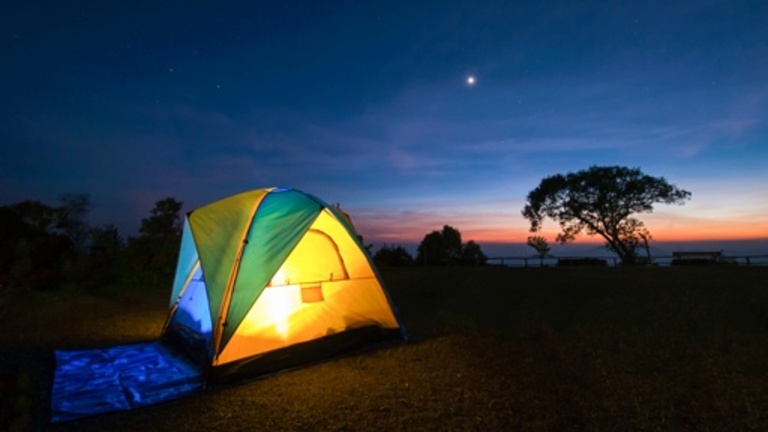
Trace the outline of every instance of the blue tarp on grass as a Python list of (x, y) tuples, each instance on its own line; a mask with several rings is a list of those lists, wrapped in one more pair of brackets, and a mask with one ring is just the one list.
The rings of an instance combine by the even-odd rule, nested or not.
[(203, 386), (203, 374), (199, 365), (195, 365), (181, 353), (160, 341), (149, 342), (105, 348), (55, 352), (56, 366), (52, 394), (52, 422), (66, 421), (89, 415), (130, 409), (170, 400), (199, 391)]

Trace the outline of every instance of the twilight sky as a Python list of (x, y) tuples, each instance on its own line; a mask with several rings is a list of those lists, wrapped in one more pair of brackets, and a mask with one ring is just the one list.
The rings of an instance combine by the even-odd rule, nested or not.
[[(633, 166), (693, 192), (686, 206), (657, 206), (653, 215), (640, 215), (657, 240), (768, 238), (768, 2), (763, 0), (521, 1), (284, 1), (276, 2), (128, 1), (31, 1), (4, 3), (0, 26), (0, 206), (31, 198), (55, 205), (62, 193), (88, 193), (92, 199), (91, 223), (115, 223), (124, 234), (133, 234), (156, 200), (171, 196), (184, 202), (186, 211), (237, 192), (268, 186), (296, 187), (344, 208), (369, 242), (418, 242), (427, 233), (448, 223), (478, 242), (525, 242), (528, 224), (520, 214), (528, 192), (545, 176), (601, 165)], [(544, 234), (555, 232), (557, 225), (549, 221)]]

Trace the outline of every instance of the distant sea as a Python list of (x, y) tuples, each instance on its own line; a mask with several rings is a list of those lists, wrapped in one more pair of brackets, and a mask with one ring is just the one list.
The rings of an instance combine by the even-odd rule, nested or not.
[[(700, 241), (670, 242), (650, 242), (650, 251), (653, 261), (663, 265), (670, 263), (673, 252), (719, 252), (725, 257), (735, 258), (737, 262), (744, 263), (747, 256), (753, 257), (749, 263), (768, 265), (768, 238), (749, 240), (722, 240)], [(553, 264), (557, 258), (570, 257), (603, 258), (608, 260), (611, 265), (616, 255), (609, 251), (600, 243), (575, 243), (564, 245), (554, 243), (550, 244), (552, 258), (546, 261), (545, 264)], [(525, 265), (523, 258), (533, 258), (537, 256), (534, 250), (529, 246), (523, 243), (479, 243), (483, 252), (488, 258), (516, 258), (511, 260), (505, 260), (506, 265)], [(418, 243), (402, 243), (394, 245), (404, 247), (414, 258), (417, 253)], [(538, 265), (538, 259), (529, 261), (529, 265)], [(374, 244), (374, 252), (384, 244)], [(491, 262), (499, 263), (498, 259)]]

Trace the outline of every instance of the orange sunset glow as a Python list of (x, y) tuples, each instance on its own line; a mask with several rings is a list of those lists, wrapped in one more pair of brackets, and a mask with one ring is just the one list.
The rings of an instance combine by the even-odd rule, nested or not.
[[(449, 225), (460, 230), (463, 240), (473, 240), (479, 243), (524, 243), (531, 234), (528, 223), (518, 212), (508, 210), (497, 213), (486, 212), (474, 214), (470, 211), (434, 214), (427, 212), (383, 213), (353, 212), (352, 216), (358, 229), (368, 242), (376, 242), (392, 244), (403, 243), (418, 243), (431, 231), (441, 229), (443, 225)], [(768, 238), (768, 218), (752, 212), (741, 214), (706, 216), (706, 212), (685, 206), (666, 208), (660, 205), (655, 213), (634, 215), (644, 222), (652, 235), (652, 241), (669, 242), (703, 241), (708, 240), (751, 240)], [(553, 244), (558, 233), (558, 224), (547, 219), (540, 234)], [(576, 239), (576, 243), (602, 243), (600, 236), (588, 236), (583, 234)], [(695, 211), (699, 212), (705, 216), (696, 216)]]

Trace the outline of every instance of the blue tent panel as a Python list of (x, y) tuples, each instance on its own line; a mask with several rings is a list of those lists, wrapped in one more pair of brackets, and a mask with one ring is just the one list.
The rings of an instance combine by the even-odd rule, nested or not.
[(210, 311), (205, 282), (203, 276), (202, 269), (199, 265), (178, 303), (176, 312), (174, 313), (172, 322), (181, 324), (197, 333), (206, 340), (210, 342), (212, 326)]
[(185, 217), (181, 245), (175, 276), (170, 299), (171, 307), (176, 301), (185, 284), (186, 280), (194, 268), (198, 261), (198, 254), (190, 228), (188, 219)]

